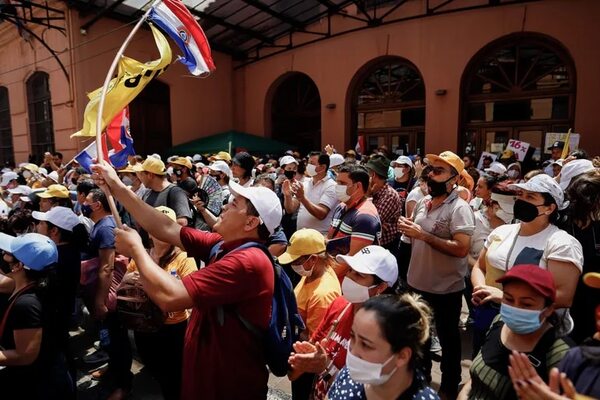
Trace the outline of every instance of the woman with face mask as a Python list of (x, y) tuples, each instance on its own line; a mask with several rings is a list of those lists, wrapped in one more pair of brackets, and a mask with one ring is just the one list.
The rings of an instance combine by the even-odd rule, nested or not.
[(0, 233), (0, 248), (2, 252), (0, 283), (2, 300), (0, 310), (0, 364), (3, 368), (0, 372), (0, 384), (2, 388), (2, 398), (11, 399), (63, 399), (74, 398), (74, 386), (68, 375), (65, 359), (57, 340), (55, 315), (56, 305), (53, 295), (56, 280), (52, 279), (55, 273), (54, 266), (58, 259), (57, 247), (50, 238), (36, 233), (30, 233), (20, 237), (14, 237)]
[(518, 352), (526, 354), (529, 361), (543, 380), (547, 381), (551, 369), (557, 366), (569, 349), (567, 342), (560, 338), (555, 325), (554, 308), (557, 292), (552, 274), (536, 265), (516, 265), (496, 282), (503, 285), (503, 295), (500, 308), (500, 314), (493, 322), (479, 353), (475, 358), (470, 369), (471, 381), (465, 385), (459, 399), (518, 399), (511, 381), (512, 372), (508, 367), (512, 352)]
[[(318, 328), (332, 302), (341, 295), (341, 289), (339, 281), (332, 267), (333, 259), (327, 255), (324, 236), (315, 229), (299, 229), (290, 239), (290, 243), (285, 252), (277, 258), (281, 264), (290, 264), (294, 274), (299, 275), (301, 278), (294, 291), (299, 312), (306, 325), (306, 330), (300, 334), (301, 341), (308, 340)], [(297, 379), (292, 381), (292, 391), (294, 399), (304, 399), (309, 397), (314, 379), (314, 373), (305, 373)]]
[(536, 175), (526, 183), (508, 185), (509, 189), (516, 190), (518, 194), (514, 206), (514, 217), (519, 223), (503, 225), (493, 230), (488, 237), (472, 271), (472, 281), (474, 288), (472, 300), (476, 306), (492, 301), (499, 304), (502, 299), (502, 287), (495, 282), (510, 269), (513, 264), (533, 264), (547, 270), (552, 274), (557, 285), (556, 307), (562, 318), (561, 334), (567, 334), (572, 328), (572, 321), (565, 308), (571, 305), (582, 268), (583, 256), (581, 244), (573, 237), (555, 225), (558, 218), (558, 211), (566, 207), (562, 190), (555, 180), (546, 175)]
[(341, 370), (328, 394), (329, 400), (398, 399), (422, 399), (435, 400), (439, 398), (436, 392), (428, 386), (424, 376), (415, 368), (429, 334), (431, 312), (427, 304), (418, 297), (411, 294), (404, 294), (399, 298), (395, 295), (384, 295), (368, 299), (356, 314), (353, 322), (349, 348), (346, 357), (346, 366)]
[(296, 342), (289, 360), (291, 371), (288, 376), (292, 381), (299, 378), (303, 374), (310, 373), (318, 375), (312, 386), (312, 398), (316, 400), (324, 399), (330, 387), (338, 373), (346, 364), (346, 355), (353, 321), (356, 313), (367, 300), (382, 293), (396, 282), (398, 275), (398, 270), (395, 258), (390, 252), (382, 247), (372, 245), (364, 248), (353, 256), (337, 255), (336, 261), (347, 266), (348, 271), (342, 282), (342, 296), (335, 299), (328, 308), (318, 327), (311, 337), (310, 341)]

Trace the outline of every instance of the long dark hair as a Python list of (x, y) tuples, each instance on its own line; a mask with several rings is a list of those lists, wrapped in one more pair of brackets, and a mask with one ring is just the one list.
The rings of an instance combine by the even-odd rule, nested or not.
[(571, 221), (584, 230), (594, 220), (600, 219), (600, 170), (593, 170), (576, 177), (570, 184), (566, 192), (566, 196), (570, 203), (568, 209), (568, 215)]

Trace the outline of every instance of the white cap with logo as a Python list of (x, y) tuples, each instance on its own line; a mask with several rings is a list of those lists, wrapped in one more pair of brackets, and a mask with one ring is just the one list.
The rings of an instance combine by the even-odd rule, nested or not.
[(391, 287), (395, 284), (398, 278), (398, 267), (396, 259), (389, 250), (377, 245), (370, 245), (357, 252), (354, 256), (338, 255), (335, 259), (339, 262), (344, 262), (349, 265), (352, 269), (360, 273), (366, 274), (375, 275), (385, 282)]
[(559, 210), (564, 210), (568, 205), (568, 201), (564, 202), (564, 194), (562, 189), (554, 179), (545, 174), (540, 174), (533, 177), (526, 183), (514, 184), (507, 185), (510, 190), (522, 190), (539, 193), (547, 193), (551, 195), (555, 202)]
[(273, 234), (276, 228), (281, 224), (282, 212), (281, 204), (276, 194), (271, 190), (265, 187), (244, 187), (233, 181), (230, 181), (229, 186), (230, 192), (235, 196), (241, 196), (249, 200), (257, 211), (260, 218), (270, 233)]

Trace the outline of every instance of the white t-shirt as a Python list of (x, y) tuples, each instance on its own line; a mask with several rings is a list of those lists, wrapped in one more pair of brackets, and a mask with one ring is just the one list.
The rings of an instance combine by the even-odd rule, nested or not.
[[(406, 199), (405, 204), (407, 204), (414, 201), (415, 203), (418, 202), (426, 196), (421, 190), (421, 189), (417, 183), (414, 188), (408, 194)], [(412, 217), (407, 215), (406, 217)]]
[(308, 212), (304, 205), (300, 204), (297, 219), (297, 229), (308, 228), (314, 229), (326, 236), (333, 217), (333, 213), (339, 201), (335, 192), (336, 182), (327, 176), (313, 185), (312, 179), (303, 181), (304, 196), (314, 204), (322, 204), (329, 208), (327, 216), (321, 221)]
[(519, 236), (520, 224), (503, 225), (493, 230), (486, 240), (484, 245), (487, 250), (486, 265), (499, 270), (503, 273), (515, 265), (522, 264), (530, 264), (539, 265), (542, 269), (547, 269), (548, 260), (553, 260), (573, 263), (581, 272), (583, 263), (583, 256), (582, 247), (578, 240), (566, 232), (551, 224), (541, 232), (528, 236)]
[(473, 234), (471, 238), (471, 245), (470, 254), (473, 258), (477, 259), (481, 251), (484, 246), (485, 241), (491, 232), (492, 230), (488, 219), (481, 210), (474, 212), (475, 222), (475, 229)]

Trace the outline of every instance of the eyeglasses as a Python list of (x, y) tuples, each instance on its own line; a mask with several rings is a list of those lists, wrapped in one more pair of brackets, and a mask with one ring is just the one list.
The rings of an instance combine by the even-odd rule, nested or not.
[(441, 175), (445, 173), (449, 173), (450, 172), (442, 167), (432, 167), (431, 172), (435, 175)]

